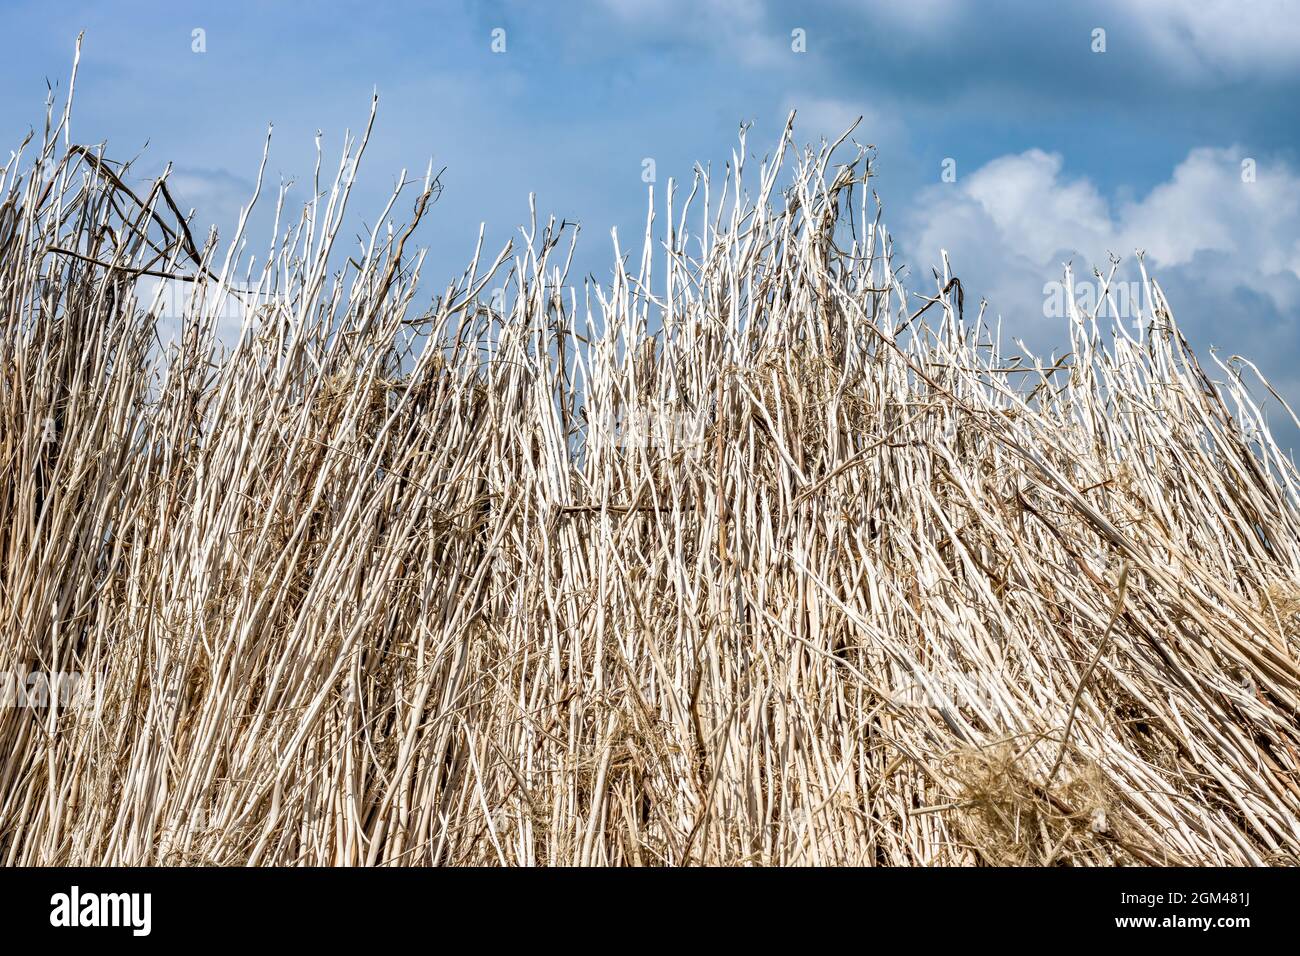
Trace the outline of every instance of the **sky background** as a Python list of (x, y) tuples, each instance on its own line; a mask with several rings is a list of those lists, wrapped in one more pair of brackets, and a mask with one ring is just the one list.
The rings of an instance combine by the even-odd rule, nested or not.
[[(228, 235), (251, 192), (268, 122), (276, 124), (267, 179), (310, 181), (317, 129), (335, 163), (345, 129), (364, 128), (373, 89), (380, 94), (379, 116), (351, 211), (360, 223), (374, 223), (400, 171), (447, 167), (442, 194), (419, 238), (429, 249), (429, 295), (465, 267), (483, 222), (493, 251), (528, 217), (528, 193), (536, 192), (538, 210), (582, 223), (579, 268), (608, 277), (611, 227), (637, 252), (647, 207), (642, 161), (653, 157), (660, 191), (670, 176), (688, 184), (695, 162), (721, 167), (731, 154), (740, 122), (750, 121), (749, 150), (760, 157), (776, 143), (788, 111), (798, 108), (797, 139), (833, 138), (861, 114), (857, 140), (877, 146), (875, 187), (913, 291), (931, 293), (930, 270), (945, 248), (970, 300), (984, 298), (1007, 330), (1044, 349), (1063, 341), (1065, 321), (1045, 316), (1045, 285), (1059, 279), (1067, 260), (1084, 279), (1112, 253), (1124, 259), (1123, 279), (1140, 247), (1194, 346), (1252, 358), (1296, 408), (1300, 397), (1300, 2), (1210, 0), (1072, 3), (935, 0), (781, 3), (746, 0), (456, 3), (344, 2), (186, 3), (0, 2), (0, 128), (13, 147), (42, 120), (47, 81), (64, 90), (77, 32), (86, 31), (72, 128), (75, 141), (107, 144), (111, 159), (136, 156), (139, 175), (155, 174), (170, 160), (177, 200)], [(1298, 432), (1276, 412), (1269, 416), (1285, 445), (1300, 446)], [(491, 50), (495, 29), (505, 30), (505, 53)], [(206, 52), (193, 52), (193, 30), (203, 29)], [(955, 161), (956, 181), (944, 182), (945, 159)], [(793, 30), (803, 30), (805, 51), (793, 50)], [(1253, 160), (1254, 182), (1242, 182), (1245, 160)], [(1095, 52), (1097, 28), (1105, 30), (1105, 52)]]

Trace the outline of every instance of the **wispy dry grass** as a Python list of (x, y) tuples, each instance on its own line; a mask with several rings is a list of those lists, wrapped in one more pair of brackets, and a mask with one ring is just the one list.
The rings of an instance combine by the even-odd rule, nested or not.
[[(1294, 861), (1300, 844), (1300, 518), (1297, 477), (1231, 367), (1208, 376), (1187, 348), (1156, 282), (1148, 281), (1142, 334), (1071, 315), (1069, 354), (1059, 361), (1009, 357), (946, 268), (928, 300), (909, 298), (891, 267), (889, 239), (868, 199), (866, 157), (793, 149), (790, 129), (754, 180), (742, 144), (724, 178), (655, 196), (643, 252), (604, 286), (569, 287), (570, 230), (534, 219), (517, 250), (484, 252), (432, 306), (415, 295), (421, 260), (406, 226), (382, 227), (345, 263), (335, 244), (364, 136), (313, 200), (256, 266), (190, 238), (162, 180), (128, 194), (124, 168), (68, 142), (57, 123), (2, 170), (0, 220), (0, 671), (86, 673), (93, 693), (80, 707), (0, 708), (0, 858), (10, 864), (1263, 864)], [(195, 299), (175, 347), (160, 348), (153, 304), (132, 297), (143, 272), (216, 277), (191, 286), (210, 292), (247, 279), (254, 315), (228, 349), (215, 334), (221, 302)], [(424, 215), (439, 187), (429, 176), (392, 205)]]

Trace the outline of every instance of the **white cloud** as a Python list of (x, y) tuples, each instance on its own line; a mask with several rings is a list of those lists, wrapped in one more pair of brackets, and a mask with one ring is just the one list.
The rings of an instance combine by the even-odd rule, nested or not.
[(1145, 246), (1163, 266), (1187, 265), (1199, 251), (1216, 251), (1248, 271), (1266, 275), (1285, 272), (1300, 276), (1300, 175), (1283, 165), (1258, 165), (1255, 182), (1242, 182), (1242, 163), (1248, 159), (1239, 147), (1225, 149), (1195, 148), (1174, 171), (1171, 180), (1154, 188), (1145, 199), (1122, 208), (1119, 219), (1128, 243)]
[(1084, 179), (1068, 182), (1061, 180), (1062, 157), (1032, 149), (1023, 154), (1000, 157), (970, 176), (961, 187), (969, 201), (976, 203), (991, 220), (1005, 241), (1014, 243), (1017, 252), (1038, 261), (1046, 261), (1067, 243), (1096, 243), (1110, 228), (1105, 202), (1093, 185)]
[[(964, 265), (1004, 294), (1023, 286), (1034, 297), (1043, 283), (1059, 276), (1063, 259), (1075, 258), (1075, 268), (1089, 275), (1091, 264), (1107, 265), (1109, 253), (1131, 258), (1136, 249), (1144, 249), (1149, 267), (1159, 271), (1192, 266), (1199, 254), (1211, 254), (1224, 276), (1269, 297), (1278, 309), (1289, 310), (1298, 306), (1296, 288), (1300, 278), (1300, 175), (1283, 164), (1258, 164), (1255, 182), (1243, 182), (1241, 149), (1196, 148), (1175, 168), (1169, 180), (1156, 186), (1146, 196), (1113, 207), (1089, 179), (1064, 176), (1062, 156), (1035, 150), (999, 158), (949, 184), (935, 185), (924, 192), (910, 216), (907, 250), (915, 267), (926, 268), (947, 248), (958, 270)], [(1023, 305), (1024, 291), (1007, 295), (1008, 304)]]

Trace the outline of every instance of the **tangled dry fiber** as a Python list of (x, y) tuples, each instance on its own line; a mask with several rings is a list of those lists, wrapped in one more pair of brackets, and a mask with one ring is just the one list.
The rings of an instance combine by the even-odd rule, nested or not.
[[(519, 249), (480, 257), (432, 304), (414, 301), (422, 257), (407, 240), (440, 188), (426, 175), (409, 226), (379, 228), (346, 258), (335, 242), (367, 134), (346, 145), (341, 163), (255, 269), (192, 238), (164, 177), (132, 190), (126, 168), (68, 140), (66, 111), (4, 168), (0, 223), (0, 669), (11, 674), (84, 674), (83, 695), (0, 709), (0, 859), (9, 864), (1268, 864), (1295, 861), (1300, 842), (1298, 473), (1273, 441), (1234, 364), (1209, 377), (1189, 351), (1156, 282), (1146, 280), (1141, 329), (1111, 328), (1073, 310), (1064, 358), (1009, 357), (946, 269), (926, 299), (904, 293), (867, 183), (869, 154), (794, 149), (790, 126), (746, 193), (744, 140), (724, 175), (653, 198), (639, 265), (616, 251), (612, 282), (569, 286), (570, 228), (533, 218)], [(191, 295), (173, 345), (159, 334), (160, 306), (135, 294), (148, 276), (182, 276)], [(245, 307), (242, 332), (225, 339), (217, 325), (232, 297)]]

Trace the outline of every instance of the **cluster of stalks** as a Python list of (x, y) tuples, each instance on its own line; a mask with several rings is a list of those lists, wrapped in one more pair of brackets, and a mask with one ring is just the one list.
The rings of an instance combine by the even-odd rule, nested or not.
[[(423, 256), (408, 239), (440, 190), (435, 175), (397, 191), (375, 230), (351, 253), (336, 244), (366, 136), (351, 141), (295, 221), (282, 190), (269, 256), (244, 257), (246, 215), (229, 244), (197, 243), (170, 189), (71, 141), (65, 109), (0, 172), (0, 673), (83, 677), (73, 698), (20, 693), (0, 709), (0, 860), (9, 865), (1275, 864), (1300, 854), (1300, 477), (1270, 434), (1236, 362), (1208, 375), (1190, 351), (1156, 282), (1148, 278), (1137, 331), (1072, 311), (1064, 356), (1010, 355), (945, 266), (930, 297), (905, 293), (868, 184), (870, 154), (841, 142), (797, 150), (790, 125), (755, 175), (742, 140), (726, 172), (653, 196), (639, 260), (616, 248), (610, 282), (569, 283), (574, 230), (533, 216), (518, 247), (483, 253), (440, 296), (416, 301)], [(189, 291), (178, 319), (139, 291), (154, 277)], [(413, 198), (409, 224), (388, 223)]]

